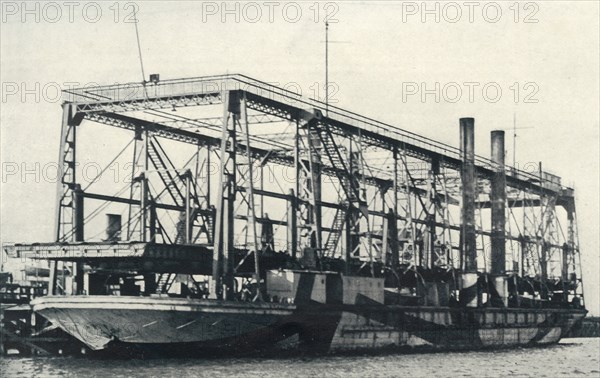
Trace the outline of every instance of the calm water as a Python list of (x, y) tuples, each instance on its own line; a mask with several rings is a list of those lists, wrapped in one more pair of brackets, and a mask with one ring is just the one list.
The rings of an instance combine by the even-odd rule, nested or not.
[(61, 376), (84, 377), (177, 377), (200, 376), (215, 377), (219, 376), (270, 377), (320, 376), (343, 377), (394, 377), (398, 376), (421, 377), (600, 377), (600, 338), (563, 339), (560, 344), (544, 348), (523, 349), (491, 352), (451, 353), (372, 356), (332, 357), (285, 359), (243, 359), (189, 360), (175, 359), (118, 361), (110, 360), (91, 360), (79, 358), (5, 358), (0, 361), (0, 377), (42, 377)]

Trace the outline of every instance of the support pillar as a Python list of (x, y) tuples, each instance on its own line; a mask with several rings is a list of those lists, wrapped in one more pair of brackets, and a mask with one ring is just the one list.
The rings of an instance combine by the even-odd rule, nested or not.
[(239, 115), (239, 99), (233, 99), (230, 92), (223, 92), (224, 110), (220, 153), (219, 190), (217, 199), (215, 231), (213, 249), (213, 260), (212, 279), (210, 283), (210, 297), (216, 299), (223, 299), (225, 285), (226, 288), (226, 299), (232, 299), (234, 284), (233, 272), (234, 266), (234, 212), (235, 196), (237, 191), (236, 184), (236, 122)]
[(320, 205), (321, 197), (320, 150), (320, 141), (316, 127), (321, 115), (319, 111), (302, 113), (302, 120), (296, 124), (296, 142), (295, 149), (296, 171), (296, 185), (298, 224), (300, 232), (298, 240), (300, 250), (307, 264), (314, 265), (316, 253), (321, 254), (321, 232)]
[(389, 223), (393, 226), (393, 230), (388, 231), (392, 234), (394, 244), (390, 246), (391, 248), (391, 265), (395, 272), (399, 264), (399, 254), (398, 231), (397, 223), (398, 221), (399, 199), (398, 195), (399, 185), (398, 155), (398, 147), (394, 145), (392, 154), (393, 162), (393, 210), (392, 208), (393, 223)]
[(191, 188), (191, 171), (187, 170), (185, 174), (185, 199), (184, 203), (185, 209), (185, 244), (191, 244), (193, 223), (191, 217), (191, 195), (192, 197)]
[(562, 251), (562, 262), (561, 277), (564, 283), (569, 281), (569, 273), (568, 264), (569, 256), (571, 252), (569, 245), (566, 242), (563, 246)]
[(384, 233), (383, 237), (384, 245), (383, 252), (384, 256), (389, 252), (391, 261), (387, 262), (387, 257), (385, 263), (395, 269), (397, 268), (399, 259), (398, 240), (397, 219), (394, 213), (393, 209), (390, 208), (386, 215), (384, 219)]
[[(574, 199), (573, 197), (569, 204), (565, 208), (567, 212), (568, 227), (567, 242), (563, 248), (561, 276), (564, 282), (575, 283), (576, 285), (578, 280), (577, 277), (578, 271), (576, 268), (576, 258), (579, 254), (579, 250), (577, 236), (576, 216)], [(569, 272), (569, 264), (573, 269)], [(576, 290), (572, 293), (576, 295)]]
[(289, 193), (289, 197), (287, 215), (287, 237), (288, 253), (294, 260), (296, 257), (297, 249), (298, 247), (296, 214), (297, 208), (297, 199), (294, 190), (290, 189)]
[(147, 241), (147, 220), (148, 198), (148, 182), (145, 173), (143, 173), (139, 176), (140, 184), (140, 188), (141, 192), (140, 194), (141, 198), (140, 203), (140, 241), (145, 242)]
[(436, 178), (439, 174), (440, 170), (439, 160), (433, 159), (431, 163), (430, 176), (429, 178), (430, 182), (430, 187), (429, 200), (432, 206), (430, 206), (430, 211), (427, 218), (429, 235), (428, 246), (428, 254), (427, 258), (428, 262), (428, 267), (432, 269), (435, 268), (435, 264), (438, 257), (436, 254), (436, 248), (437, 232), (436, 228), (437, 220), (437, 213), (438, 205), (436, 185)]
[(550, 246), (548, 242), (546, 241), (542, 241), (541, 244), (541, 255), (540, 262), (541, 278), (543, 282), (547, 281), (548, 277), (548, 268), (549, 252)]
[[(361, 201), (361, 197), (355, 194), (347, 198), (348, 204), (348, 208), (346, 218), (346, 245), (347, 253), (350, 257), (354, 255), (360, 256), (361, 230), (361, 215), (360, 211)], [(347, 179), (352, 182), (349, 186), (352, 188), (361, 188), (357, 178), (361, 173), (361, 152), (353, 151), (353, 142), (351, 140), (348, 157), (348, 170), (351, 176)]]
[(149, 201), (148, 207), (149, 213), (149, 241), (152, 242), (156, 242), (157, 220), (158, 220), (157, 215), (156, 207), (154, 201)]
[[(76, 184), (72, 192), (73, 208), (73, 223), (74, 229), (73, 242), (84, 242), (84, 194), (79, 184)], [(75, 287), (73, 291), (75, 295), (83, 294), (84, 286), (84, 279), (83, 262), (76, 262), (78, 263), (73, 263), (75, 276), (74, 279)]]
[(311, 177), (313, 187), (314, 205), (314, 221), (316, 229), (314, 236), (313, 247), (317, 250), (320, 257), (323, 255), (322, 234), (322, 208), (321, 204), (322, 200), (322, 177), (321, 168), (322, 164), (321, 157), (321, 152), (322, 148), (320, 140), (316, 130), (311, 130), (309, 133), (311, 140), (312, 138), (311, 144), (313, 149), (313, 153), (311, 153)]
[[(76, 129), (83, 119), (83, 115), (77, 113), (77, 104), (73, 103), (66, 103), (62, 105), (63, 111), (61, 130), (59, 154), (58, 161), (56, 202), (55, 215), (55, 237), (57, 242), (65, 241), (67, 235), (74, 226), (73, 197), (72, 191), (76, 182), (75, 168), (76, 164)], [(49, 285), (48, 291), (50, 295), (58, 294), (57, 290), (58, 268), (59, 263), (56, 261), (50, 261), (49, 266), (50, 270)], [(62, 267), (64, 270), (64, 262)]]

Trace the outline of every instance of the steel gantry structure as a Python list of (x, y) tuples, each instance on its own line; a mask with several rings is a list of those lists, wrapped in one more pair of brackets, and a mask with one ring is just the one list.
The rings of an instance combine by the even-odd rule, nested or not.
[[(486, 294), (501, 301), (517, 303), (525, 292), (535, 299), (550, 300), (562, 294), (564, 301), (583, 300), (573, 189), (562, 186), (559, 178), (537, 169), (533, 173), (504, 166), (504, 132), (492, 132), (492, 157), (488, 159), (474, 154), (474, 119), (461, 119), (461, 146), (457, 148), (297, 94), (242, 75), (216, 76), (70, 89), (64, 92), (56, 223), (56, 243), (91, 242), (85, 225), (108, 204), (120, 204), (126, 224), (117, 223), (104, 241), (138, 242), (165, 245), (200, 245), (212, 254), (212, 296), (231, 298), (236, 290), (234, 276), (239, 276), (243, 264), (248, 278), (260, 283), (261, 265), (273, 255), (286, 255), (286, 262), (320, 270), (340, 270), (347, 274), (388, 275), (400, 285), (418, 287), (417, 281), (460, 273), (463, 291), (483, 280), (490, 283)], [(130, 182), (115, 195), (82, 187), (77, 178), (77, 160), (83, 152), (77, 149), (77, 136), (93, 123), (129, 130), (132, 141), (121, 153), (132, 150)], [(166, 144), (187, 146), (192, 151), (185, 164), (178, 164), (173, 155), (182, 154), (183, 148), (169, 151)], [(87, 204), (100, 201), (100, 207), (90, 212)], [(482, 301), (465, 293), (460, 300)], [(168, 283), (171, 277), (160, 277), (158, 286)], [(75, 259), (78, 269), (81, 273), (83, 262)]]

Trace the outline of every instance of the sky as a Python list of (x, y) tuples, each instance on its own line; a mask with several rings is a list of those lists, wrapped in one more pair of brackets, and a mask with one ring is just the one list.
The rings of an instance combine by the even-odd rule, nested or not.
[[(520, 167), (536, 166), (542, 160), (544, 169), (561, 176), (564, 184), (575, 188), (587, 307), (600, 316), (599, 291), (599, 86), (599, 3), (595, 1), (475, 2), (398, 2), (375, 1), (363, 2), (161, 2), (29, 2), (3, 1), (0, 29), (0, 80), (2, 84), (0, 143), (2, 164), (0, 237), (3, 242), (52, 241), (56, 185), (51, 170), (57, 160), (61, 113), (58, 88), (94, 83), (109, 84), (142, 81), (133, 14), (136, 10), (145, 75), (158, 72), (163, 79), (230, 73), (240, 73), (302, 92), (310, 97), (324, 97), (325, 68), (324, 19), (329, 14), (329, 63), (330, 103), (458, 147), (458, 118), (470, 116), (476, 119), (476, 154), (490, 156), (489, 131), (507, 129), (508, 162), (512, 164), (513, 142), (511, 128), (517, 119), (516, 162)], [(108, 137), (95, 141), (105, 149), (119, 150)]]

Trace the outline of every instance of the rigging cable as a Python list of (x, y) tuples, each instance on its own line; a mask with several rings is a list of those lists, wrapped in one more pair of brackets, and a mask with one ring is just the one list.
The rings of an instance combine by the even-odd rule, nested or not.
[(147, 93), (145, 75), (143, 62), (142, 55), (141, 45), (139, 35), (138, 24), (137, 13), (135, 9), (134, 9), (133, 13), (134, 17), (134, 22), (138, 52), (140, 63), (142, 78), (142, 85), (144, 90), (144, 94), (147, 99)]

